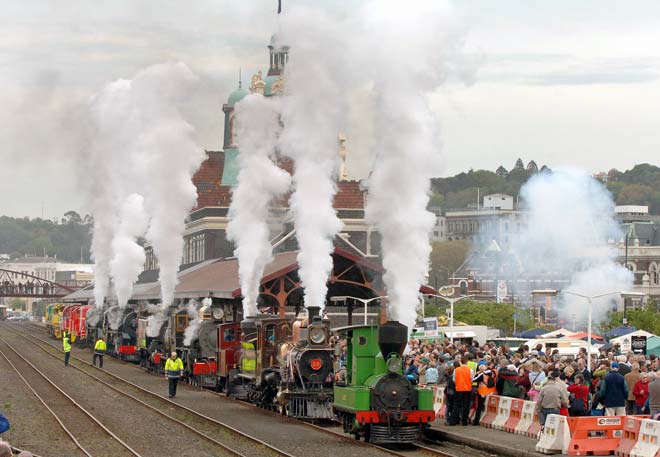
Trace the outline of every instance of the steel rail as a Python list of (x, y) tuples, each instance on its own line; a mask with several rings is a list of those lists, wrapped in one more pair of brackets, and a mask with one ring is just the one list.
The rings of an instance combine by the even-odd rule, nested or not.
[(36, 372), (46, 381), (64, 396), (81, 411), (86, 415), (94, 422), (105, 432), (132, 454), (137, 457), (141, 457), (142, 456), (133, 449), (110, 430), (93, 415), (71, 397), (58, 386), (40, 370), (37, 368), (28, 360), (20, 354), (7, 342), (0, 336), (0, 341), (5, 345)]
[[(219, 426), (240, 437), (258, 445), (266, 448), (283, 457), (296, 457), (273, 446), (268, 443), (239, 430), (223, 422), (205, 415), (201, 413), (153, 392), (107, 370), (102, 370), (103, 373), (124, 383), (161, 401), (169, 403), (187, 412), (192, 415)], [(147, 404), (127, 393), (122, 391), (77, 367), (73, 365), (73, 367), (113, 389), (139, 402), (149, 408), (153, 408), (158, 413), (186, 427), (190, 427), (193, 432), (221, 446), (226, 446), (218, 441), (202, 432), (196, 430), (186, 424)], [(39, 338), (11, 327), (10, 329), (27, 339), (33, 339), (44, 342)], [(57, 358), (59, 357), (43, 348), (42, 344), (36, 343), (33, 340), (32, 343), (51, 356)], [(76, 356), (72, 356), (72, 359), (93, 367), (93, 364)], [(227, 450), (237, 455), (243, 455), (228, 447)], [(49, 342), (45, 342), (50, 348), (57, 349)]]
[[(69, 429), (65, 425), (58, 416), (48, 405), (40, 395), (35, 390), (25, 378), (18, 369), (9, 359), (5, 353), (0, 348), (0, 354), (7, 362), (34, 395), (53, 417), (62, 429), (69, 437), (79, 450), (81, 450), (87, 457), (93, 457), (80, 443)], [(19, 449), (15, 448), (13, 449), (17, 450)]]
[[(409, 454), (403, 453), (381, 446), (372, 443), (356, 440), (352, 437), (340, 432), (331, 430), (312, 423), (291, 418), (270, 410), (264, 409), (245, 401), (238, 400), (247, 407), (259, 410), (261, 412), (265, 412), (284, 420), (290, 421), (301, 424), (305, 426), (355, 444), (362, 447), (375, 448), (387, 454), (399, 457), (409, 457)], [(442, 457), (452, 457), (452, 455), (417, 443), (413, 443), (420, 451)], [(33, 335), (15, 330), (12, 325), (12, 330), (25, 334), (25, 335), (43, 342), (49, 346), (54, 348), (53, 344), (48, 340), (44, 340)], [(201, 388), (197, 386), (193, 386), (210, 393), (218, 397), (223, 401), (229, 401), (224, 394)], [(136, 387), (160, 398), (164, 400), (168, 400), (161, 396), (145, 389), (137, 385)], [(130, 384), (134, 384), (129, 381), (123, 379), (114, 374), (104, 370), (105, 373), (118, 378)], [(75, 356), (72, 357), (88, 365), (92, 364)], [(42, 329), (44, 328), (32, 323), (29, 324), (34, 327)], [(193, 410), (189, 410), (194, 414), (201, 414)], [(138, 370), (143, 371), (140, 367), (135, 366)], [(213, 421), (216, 419), (207, 418)], [(187, 408), (181, 405), (182, 408)], [(172, 402), (178, 405), (178, 403)]]

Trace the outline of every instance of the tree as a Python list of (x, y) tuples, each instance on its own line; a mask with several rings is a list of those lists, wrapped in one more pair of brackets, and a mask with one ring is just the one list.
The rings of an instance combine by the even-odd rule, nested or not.
[(70, 210), (64, 214), (64, 222), (67, 224), (80, 224), (82, 223), (82, 219), (81, 217), (76, 211)]
[[(455, 321), (471, 325), (484, 325), (493, 328), (497, 328), (505, 335), (512, 335), (514, 324), (514, 310), (517, 317), (516, 327), (518, 331), (529, 329), (533, 324), (533, 320), (529, 309), (524, 309), (514, 308), (514, 305), (509, 303), (479, 302), (471, 300), (462, 300), (454, 304), (454, 315)], [(426, 305), (425, 310), (426, 317), (446, 315), (446, 311), (449, 307), (449, 303), (439, 301), (437, 305), (433, 304)]]
[(455, 241), (443, 241), (433, 243), (433, 249), (431, 255), (431, 268), (429, 280), (430, 284), (436, 288), (440, 287), (449, 283), (449, 279), (454, 272), (463, 264), (467, 257), (469, 248), (468, 242), (461, 240)]
[[(640, 309), (627, 310), (626, 316), (629, 325), (638, 329), (647, 331), (657, 335), (660, 334), (660, 315), (657, 311), (657, 305), (650, 304)], [(601, 330), (608, 331), (614, 328), (621, 326), (623, 322), (623, 312), (615, 311), (610, 311), (605, 320), (601, 322)]]

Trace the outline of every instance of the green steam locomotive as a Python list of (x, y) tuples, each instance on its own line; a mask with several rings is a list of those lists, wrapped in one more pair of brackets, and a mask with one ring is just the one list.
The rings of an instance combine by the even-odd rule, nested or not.
[(435, 419), (432, 390), (415, 386), (403, 374), (403, 365), (402, 354), (407, 342), (408, 330), (406, 326), (398, 322), (390, 321), (379, 326), (353, 326), (336, 329), (347, 337), (347, 364), (346, 381), (336, 383), (334, 387), (334, 400), (333, 407), (337, 416), (341, 420), (345, 432), (353, 434), (358, 439), (362, 437), (365, 441), (381, 444), (411, 443), (419, 440), (424, 429)]

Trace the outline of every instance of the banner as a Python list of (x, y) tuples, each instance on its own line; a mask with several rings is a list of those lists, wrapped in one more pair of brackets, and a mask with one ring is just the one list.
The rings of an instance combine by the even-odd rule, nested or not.
[(647, 347), (647, 336), (631, 336), (631, 344), (632, 352), (636, 354), (642, 354), (646, 355)]
[(506, 281), (504, 280), (498, 280), (497, 285), (496, 298), (496, 302), (498, 303), (502, 303), (508, 293)]

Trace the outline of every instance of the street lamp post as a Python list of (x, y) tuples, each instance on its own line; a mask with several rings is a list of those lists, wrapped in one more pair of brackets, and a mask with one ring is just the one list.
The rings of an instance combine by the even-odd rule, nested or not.
[(591, 373), (591, 360), (592, 338), (592, 319), (593, 305), (592, 301), (597, 298), (600, 298), (612, 295), (619, 295), (623, 292), (616, 291), (590, 296), (579, 294), (574, 292), (549, 289), (545, 290), (536, 290), (532, 291), (532, 295), (547, 295), (556, 296), (559, 292), (566, 294), (586, 299), (588, 303), (588, 317), (587, 340), (588, 349), (587, 350), (587, 368)]
[(331, 298), (331, 301), (344, 301), (344, 302), (348, 299), (352, 299), (363, 303), (364, 307), (364, 325), (368, 325), (368, 304), (373, 301), (382, 299), (383, 298), (387, 298), (386, 294), (385, 296), (381, 296), (375, 297), (368, 299), (359, 298), (351, 296), (336, 296)]
[(454, 341), (454, 303), (455, 303), (461, 300), (474, 297), (474, 295), (460, 296), (461, 297), (452, 298), (441, 295), (435, 294), (423, 294), (421, 295), (434, 297), (442, 299), (446, 301), (450, 304), (450, 318), (449, 316), (450, 324), (450, 341), (452, 345)]

